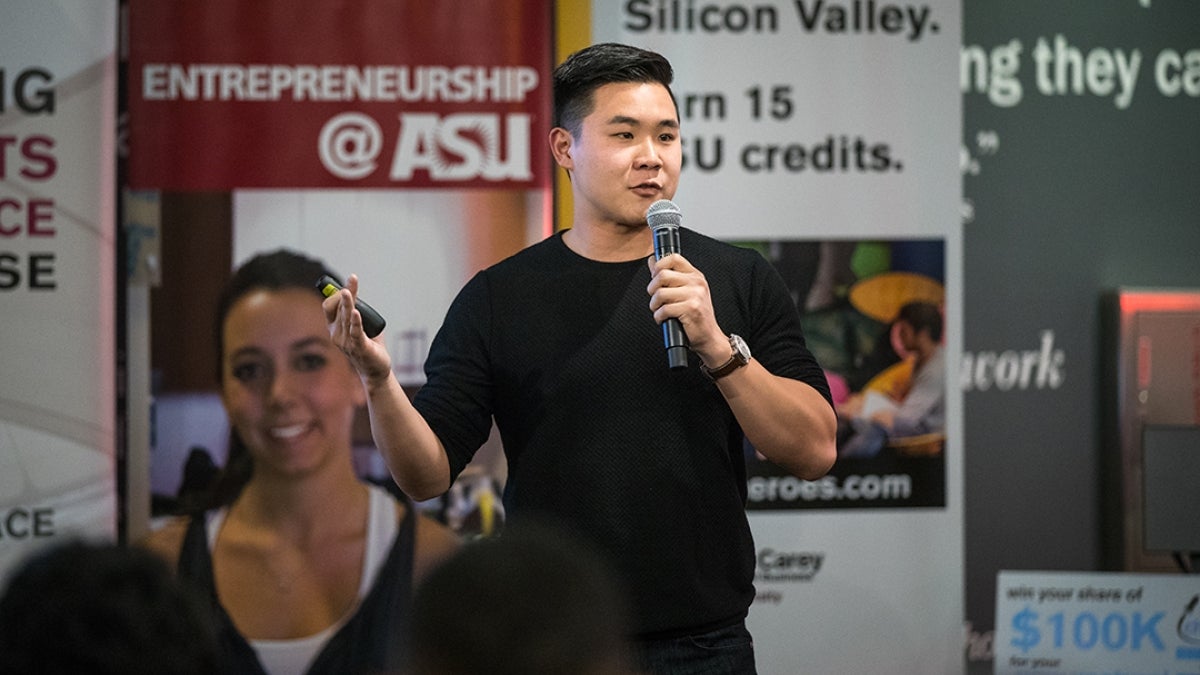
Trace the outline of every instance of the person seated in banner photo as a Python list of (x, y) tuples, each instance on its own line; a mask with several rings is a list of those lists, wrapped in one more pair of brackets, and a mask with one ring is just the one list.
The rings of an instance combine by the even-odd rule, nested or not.
[(896, 445), (907, 439), (921, 438), (936, 448), (941, 448), (937, 436), (944, 433), (946, 384), (945, 361), (942, 343), (943, 319), (939, 306), (929, 302), (915, 301), (902, 305), (895, 320), (900, 344), (906, 355), (905, 360), (881, 374), (880, 380), (891, 380), (887, 386), (866, 386), (838, 406), (839, 424), (838, 456), (845, 458), (864, 458), (878, 456), (889, 444)]
[(216, 636), (212, 618), (201, 598), (178, 582), (160, 558), (143, 549), (102, 542), (70, 540), (30, 554), (12, 572), (0, 597), (0, 674), (9, 675), (36, 673), (85, 673), (93, 675), (207, 675), (220, 672)]
[[(836, 460), (836, 418), (823, 369), (806, 346), (798, 309), (778, 271), (760, 254), (679, 226), (679, 252), (658, 257), (647, 215), (652, 205), (672, 209), (682, 162), (679, 112), (670, 88), (674, 70), (663, 55), (626, 45), (602, 43), (575, 52), (554, 70), (555, 121), (548, 140), (555, 160), (569, 175), (573, 207), (570, 226), (473, 276), (453, 301), (425, 362), (426, 382), (410, 402), (395, 376), (383, 336), (368, 339), (354, 304), (360, 285), (356, 276), (324, 304), (333, 341), (349, 355), (367, 386), (373, 436), (399, 485), (413, 498), (425, 500), (446, 493), (497, 426), (508, 465), (504, 497), (506, 528), (540, 516), (554, 517), (601, 551), (629, 591), (638, 667), (650, 674), (717, 673), (756, 673), (754, 646), (745, 621), (754, 596), (755, 548), (745, 507), (748, 490), (743, 438), (776, 465), (805, 480), (823, 477)], [(668, 362), (663, 323), (677, 320), (688, 340), (679, 361)]]
[(355, 472), (352, 456), (353, 423), (357, 409), (367, 401), (363, 385), (347, 358), (331, 341), (316, 280), (331, 272), (319, 261), (285, 249), (254, 256), (235, 271), (218, 300), (215, 331), (221, 399), (231, 423), (229, 457), (200, 513), (174, 519), (150, 534), (145, 543), (175, 567), (181, 580), (209, 600), (218, 621), (223, 672), (282, 674), (381, 673), (398, 667), (414, 583), (460, 546), (458, 536), (379, 486), (367, 484)]

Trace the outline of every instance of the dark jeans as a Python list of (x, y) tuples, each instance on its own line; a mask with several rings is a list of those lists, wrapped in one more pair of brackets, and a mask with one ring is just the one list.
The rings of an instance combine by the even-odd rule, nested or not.
[(640, 666), (647, 675), (756, 675), (752, 637), (742, 621), (734, 625), (703, 634), (669, 639), (642, 641), (636, 644), (639, 651)]

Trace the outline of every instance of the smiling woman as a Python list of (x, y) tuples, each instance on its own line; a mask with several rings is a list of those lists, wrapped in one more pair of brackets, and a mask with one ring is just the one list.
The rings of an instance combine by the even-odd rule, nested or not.
[(457, 538), (441, 525), (419, 516), (411, 505), (359, 480), (352, 463), (352, 427), (357, 408), (366, 403), (362, 384), (346, 358), (331, 342), (315, 280), (330, 272), (319, 261), (285, 250), (254, 256), (237, 270), (219, 298), (215, 327), (221, 399), (232, 428), (229, 459), (200, 513), (173, 521), (151, 535), (146, 544), (176, 566), (179, 576), (211, 600), (220, 624), (225, 672), (308, 673), (385, 672), (397, 666), (414, 581), (457, 546)]

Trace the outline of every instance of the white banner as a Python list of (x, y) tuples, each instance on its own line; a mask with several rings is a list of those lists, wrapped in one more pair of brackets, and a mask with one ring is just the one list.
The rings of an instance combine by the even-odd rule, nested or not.
[(33, 549), (73, 535), (114, 539), (116, 531), (115, 408), (115, 220), (116, 2), (92, 0), (6, 0), (0, 3), (0, 198), (0, 311), (2, 318), (0, 374), (0, 577)]
[[(684, 225), (713, 236), (757, 246), (779, 266), (789, 246), (807, 257), (790, 268), (802, 274), (843, 254), (858, 279), (893, 280), (912, 271), (899, 265), (899, 249), (919, 239), (924, 251), (938, 251), (937, 276), (929, 286), (944, 294), (946, 382), (956, 382), (961, 349), (960, 94), (957, 83), (962, 11), (958, 0), (903, 4), (868, 1), (768, 0), (753, 3), (615, 2), (591, 1), (591, 42), (616, 41), (654, 49), (672, 60), (686, 162), (676, 200), (684, 214)], [(751, 520), (758, 551), (757, 598), (748, 620), (762, 673), (960, 673), (964, 667), (961, 394), (948, 386), (945, 450), (917, 459), (900, 458), (882, 469), (840, 461), (833, 475), (815, 484), (752, 471)], [(872, 242), (882, 242), (879, 262), (871, 264)]]

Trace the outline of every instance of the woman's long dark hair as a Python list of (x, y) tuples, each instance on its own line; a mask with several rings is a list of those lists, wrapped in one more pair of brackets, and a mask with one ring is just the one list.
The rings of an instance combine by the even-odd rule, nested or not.
[[(223, 327), (229, 313), (235, 303), (250, 292), (263, 289), (275, 291), (294, 288), (310, 290), (318, 297), (322, 297), (316, 285), (321, 275), (329, 275), (341, 282), (340, 278), (319, 261), (289, 249), (280, 249), (273, 252), (258, 254), (241, 265), (228, 281), (219, 297), (214, 325), (214, 341), (217, 357), (217, 382), (223, 385), (224, 371), (224, 350)], [(254, 474), (252, 457), (236, 430), (231, 425), (227, 460), (214, 482), (207, 499), (201, 500), (202, 510), (227, 506), (235, 500)]]

